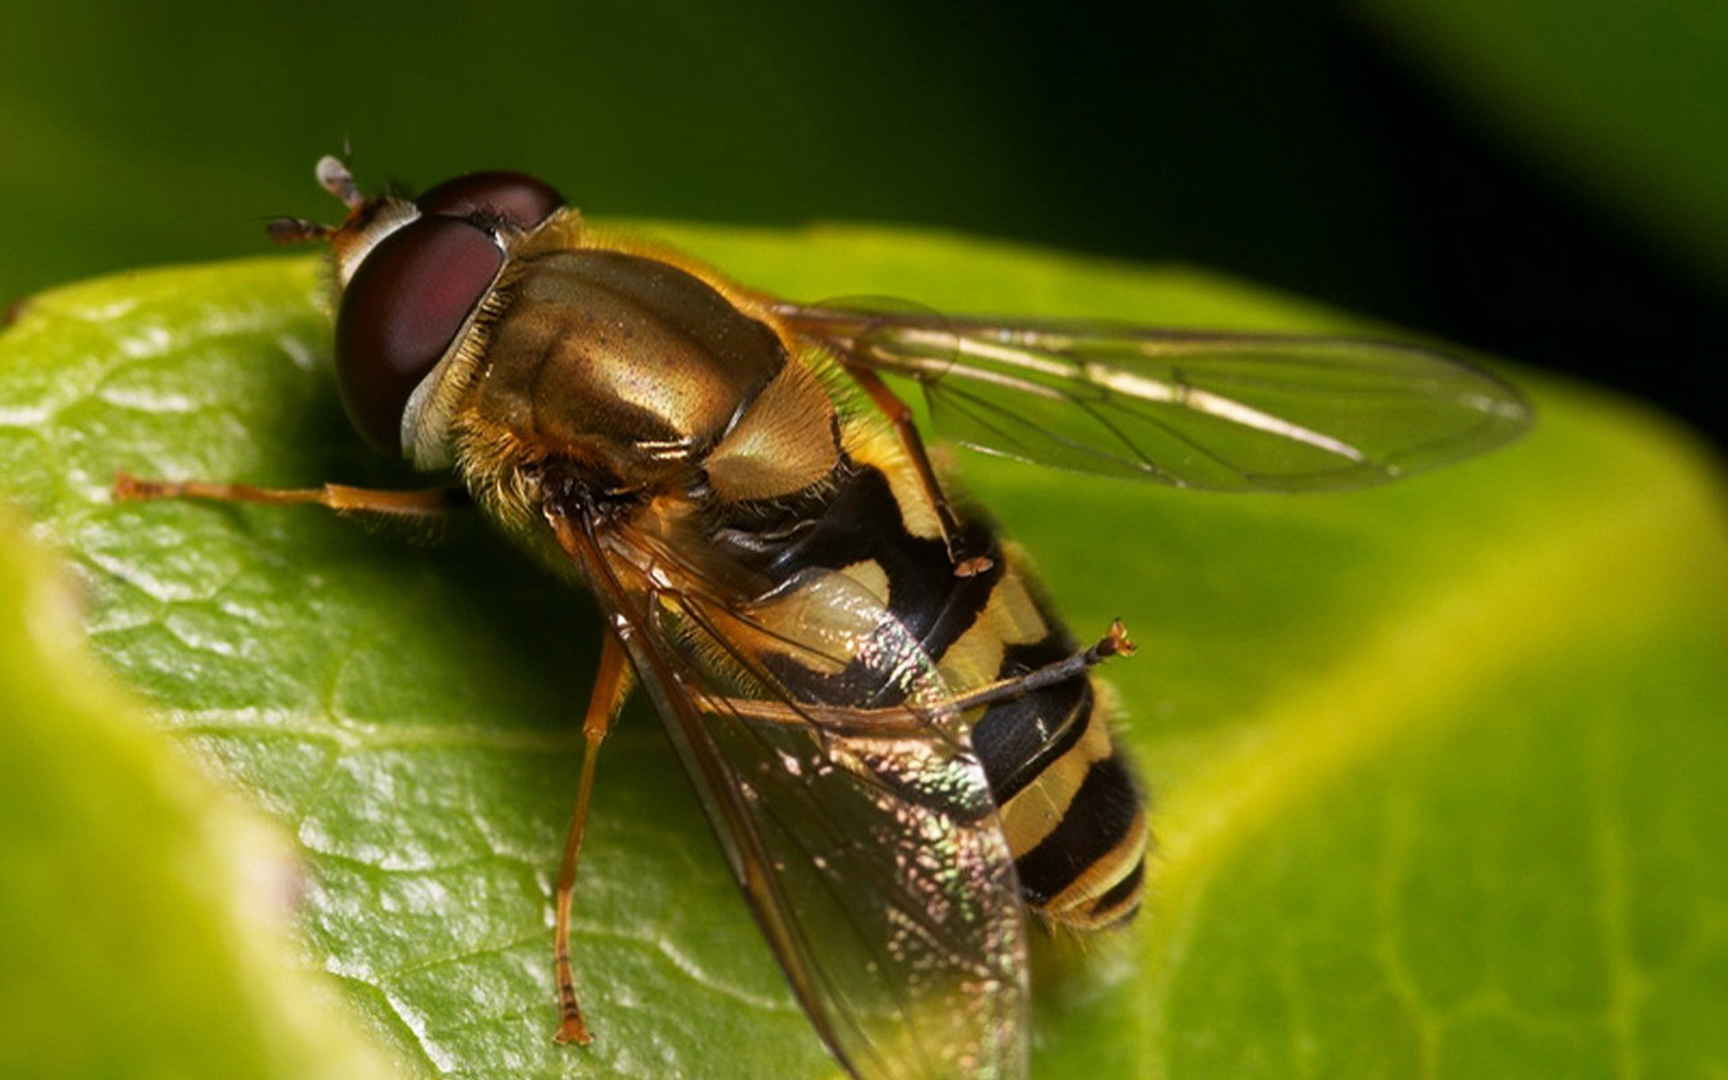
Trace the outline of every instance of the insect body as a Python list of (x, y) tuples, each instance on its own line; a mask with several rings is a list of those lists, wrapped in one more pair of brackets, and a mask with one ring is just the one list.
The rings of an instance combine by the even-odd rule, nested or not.
[[(318, 176), (351, 210), (338, 229), (290, 219), (272, 225), (279, 239), (328, 238), (339, 288), (336, 360), (345, 407), (362, 435), (428, 471), (453, 471), (476, 502), (556, 571), (592, 589), (608, 619), (601, 663), (584, 727), (588, 745), (556, 900), (560, 1039), (587, 1042), (566, 946), (571, 894), (599, 744), (633, 680), (644, 686), (665, 722), (757, 920), (818, 1032), (848, 1070), (864, 1077), (1023, 1076), (1026, 1066), (1025, 908), (1080, 929), (1121, 922), (1139, 903), (1147, 834), (1142, 804), (1088, 667), (1130, 647), (1120, 628), (1081, 651), (986, 522), (949, 500), (884, 373), (916, 379), (953, 435), (983, 450), (1032, 461), (1211, 488), (1298, 489), (1369, 483), (1495, 445), (1520, 431), (1528, 416), (1517, 394), (1494, 378), (1421, 349), (1346, 340), (1196, 334), (1083, 324), (1003, 323), (797, 305), (742, 289), (679, 256), (593, 232), (548, 185), (517, 173), (473, 173), (409, 199), (362, 196), (338, 161), (324, 159)], [(368, 492), (334, 486), (297, 492), (121, 479), (119, 494), (288, 501), (390, 513), (433, 513), (444, 493)]]

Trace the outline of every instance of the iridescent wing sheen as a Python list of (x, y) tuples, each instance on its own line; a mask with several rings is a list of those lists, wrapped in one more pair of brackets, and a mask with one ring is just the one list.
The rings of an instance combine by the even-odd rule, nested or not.
[(771, 308), (796, 336), (834, 349), (845, 363), (911, 378), (923, 386), (937, 433), (981, 451), (1033, 463), (1221, 491), (1309, 491), (1370, 486), (1491, 449), (1517, 437), (1530, 424), (1531, 410), (1517, 390), (1491, 373), (1424, 347), (1368, 339), (1156, 329), (1097, 322), (1044, 322), (955, 318), (916, 313), (777, 303)]
[(561, 543), (581, 568), (627, 648), (707, 811), (749, 904), (813, 1024), (835, 1055), (854, 1076), (890, 1080), (959, 1077), (1020, 1078), (1026, 1074), (1027, 993), (1023, 915), (1013, 866), (983, 771), (932, 661), (877, 597), (848, 577), (826, 570), (805, 570), (753, 604), (727, 601), (676, 555), (627, 530), (589, 528), (577, 520), (550, 517)]

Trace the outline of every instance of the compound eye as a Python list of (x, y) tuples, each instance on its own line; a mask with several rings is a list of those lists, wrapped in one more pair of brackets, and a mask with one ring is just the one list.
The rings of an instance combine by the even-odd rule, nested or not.
[(507, 171), (489, 171), (472, 173), (438, 184), (414, 200), (423, 214), (459, 217), (479, 216), (500, 219), (522, 230), (532, 229), (565, 204), (561, 194), (542, 181), (522, 173)]
[(355, 428), (379, 449), (402, 453), (401, 422), (410, 395), (443, 356), (498, 274), (504, 256), (491, 234), (457, 217), (420, 218), (384, 238), (365, 258), (343, 292), (336, 327), (336, 368), (343, 403)]

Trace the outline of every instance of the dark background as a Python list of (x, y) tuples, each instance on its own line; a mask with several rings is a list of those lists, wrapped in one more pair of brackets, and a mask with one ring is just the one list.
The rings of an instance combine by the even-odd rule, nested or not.
[(422, 186), (469, 168), (511, 166), (541, 173), (595, 214), (777, 224), (836, 219), (926, 224), (1153, 262), (1186, 262), (1242, 276), (1368, 316), (1628, 391), (1657, 403), (1720, 440), (1720, 370), (1728, 333), (1728, 180), (1714, 203), (1706, 167), (1728, 138), (1726, 5), (1668, 3), (1657, 21), (1594, 0), (1283, 5), (1242, 1), (1141, 8), (1131, 19), (1111, 7), (885, 3), (865, 7), (777, 2), (751, 8), (660, 2), (528, 3), (270, 9), (197, 2), (166, 9), (66, 6), (19, 12), (0, 45), (0, 93), (10, 144), (0, 155), (0, 197), (11, 213), (0, 292), (13, 297), (64, 280), (129, 266), (259, 252), (266, 215), (334, 216), (309, 176), (313, 159), (350, 141), (363, 184), (395, 179)]

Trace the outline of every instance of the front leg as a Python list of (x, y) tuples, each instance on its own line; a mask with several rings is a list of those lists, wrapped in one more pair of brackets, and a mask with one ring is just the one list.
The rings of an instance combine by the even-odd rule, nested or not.
[(428, 518), (440, 516), (468, 501), (461, 488), (445, 487), (405, 491), (379, 490), (332, 484), (300, 489), (263, 488), (240, 484), (194, 481), (144, 480), (121, 471), (116, 476), (112, 492), (115, 501), (145, 501), (183, 498), (267, 504), (311, 504), (342, 512), (376, 513), (395, 517)]

